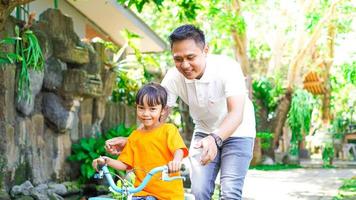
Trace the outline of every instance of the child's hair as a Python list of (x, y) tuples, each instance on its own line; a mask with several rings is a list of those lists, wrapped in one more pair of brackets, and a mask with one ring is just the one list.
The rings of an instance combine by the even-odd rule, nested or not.
[(162, 109), (163, 108), (167, 105), (167, 93), (166, 89), (159, 84), (155, 83), (149, 83), (145, 85), (138, 91), (138, 92), (136, 96), (136, 104), (138, 105), (142, 105), (144, 104), (143, 101), (146, 96), (147, 103), (149, 106), (162, 105)]

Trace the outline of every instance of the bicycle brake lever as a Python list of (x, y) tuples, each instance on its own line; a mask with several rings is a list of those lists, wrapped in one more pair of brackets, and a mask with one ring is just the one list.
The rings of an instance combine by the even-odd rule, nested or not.
[(103, 176), (103, 172), (101, 169), (100, 171), (94, 174), (94, 179), (102, 179), (104, 175)]

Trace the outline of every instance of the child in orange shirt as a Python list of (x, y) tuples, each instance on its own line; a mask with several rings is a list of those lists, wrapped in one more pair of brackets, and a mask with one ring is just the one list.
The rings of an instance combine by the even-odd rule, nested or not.
[[(128, 139), (124, 148), (117, 161), (108, 157), (101, 157), (93, 160), (93, 166), (96, 170), (97, 164), (106, 164), (111, 167), (119, 170), (134, 169), (136, 177), (135, 188), (142, 182), (147, 172), (156, 167), (168, 164), (169, 172), (178, 172), (180, 168), (182, 159), (188, 155), (188, 150), (181, 137), (177, 128), (172, 124), (160, 122), (161, 117), (166, 114), (167, 92), (161, 85), (155, 83), (151, 83), (142, 87), (138, 92), (136, 98), (137, 117), (142, 124), (139, 128), (132, 132)], [(162, 181), (155, 175), (141, 192), (135, 194), (132, 200), (144, 199), (150, 197), (154, 199), (175, 200), (180, 200), (184, 199), (184, 193), (182, 180), (176, 180), (168, 182)]]

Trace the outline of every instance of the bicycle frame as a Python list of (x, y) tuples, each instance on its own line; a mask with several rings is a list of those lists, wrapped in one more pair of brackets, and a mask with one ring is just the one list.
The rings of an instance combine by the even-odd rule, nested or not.
[[(115, 183), (106, 165), (105, 165), (101, 167), (101, 169), (98, 174), (99, 174), (97, 178), (101, 179), (104, 175), (111, 188), (116, 192), (124, 194), (128, 196), (128, 200), (131, 200), (133, 194), (137, 193), (144, 189), (144, 188), (148, 183), (154, 174), (161, 172), (162, 172), (162, 180), (165, 181), (171, 181), (179, 179), (185, 179), (184, 177), (180, 176), (169, 177), (168, 172), (168, 167), (166, 166), (161, 166), (154, 168), (146, 175), (141, 184), (137, 187), (127, 187), (119, 188)], [(88, 199), (91, 200), (113, 200), (112, 198), (98, 197), (92, 197)]]

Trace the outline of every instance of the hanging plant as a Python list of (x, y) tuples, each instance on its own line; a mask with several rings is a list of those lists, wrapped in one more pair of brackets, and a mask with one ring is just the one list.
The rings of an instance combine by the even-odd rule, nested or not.
[(15, 45), (15, 53), (8, 53), (0, 52), (0, 64), (13, 64), (20, 63), (20, 69), (18, 77), (17, 92), (17, 100), (19, 101), (23, 100), (27, 101), (31, 101), (31, 91), (29, 75), (29, 69), (37, 71), (43, 71), (44, 59), (41, 48), (39, 44), (38, 39), (32, 31), (28, 29), (21, 31), (17, 25), (15, 31), (16, 36), (6, 38), (0, 41), (0, 44)]
[[(28, 69), (32, 69), (36, 71), (43, 71), (44, 61), (42, 51), (37, 38), (31, 30), (24, 30), (21, 36), (22, 39), (17, 46), (16, 51), (17, 53), (20, 52), (21, 58), (21, 67), (19, 75), (17, 92), (18, 96), (18, 101), (23, 99), (27, 101), (31, 101), (31, 90), (29, 77), (29, 73)], [(17, 28), (17, 35), (19, 31)]]
[(288, 125), (290, 126), (292, 133), (292, 135), (290, 143), (291, 145), (290, 150), (290, 154), (296, 156), (298, 155), (299, 147), (299, 143), (302, 139), (302, 132), (308, 132), (310, 127), (312, 110), (313, 110), (314, 100), (313, 96), (309, 93), (306, 91), (301, 89), (297, 89), (293, 95), (291, 106), (287, 118)]

